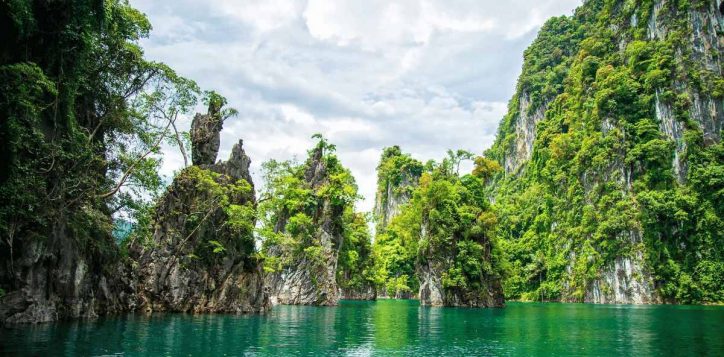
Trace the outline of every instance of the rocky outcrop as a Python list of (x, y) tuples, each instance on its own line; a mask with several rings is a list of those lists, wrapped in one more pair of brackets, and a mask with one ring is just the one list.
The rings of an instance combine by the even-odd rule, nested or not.
[(253, 255), (255, 249), (253, 236), (255, 199), (248, 170), (250, 161), (244, 152), (241, 141), (234, 146), (229, 161), (211, 165), (192, 166), (179, 173), (166, 193), (160, 200), (153, 219), (153, 232), (149, 241), (137, 241), (132, 243), (129, 250), (135, 266), (138, 270), (136, 287), (138, 304), (137, 309), (145, 311), (204, 312), (226, 312), (237, 313), (260, 312), (270, 307), (269, 300), (264, 288), (263, 271), (260, 264)]
[(223, 122), (221, 114), (221, 108), (216, 101), (211, 101), (208, 108), (207, 114), (203, 115), (199, 113), (196, 114), (192, 121), (190, 133), (192, 146), (192, 161), (194, 165), (205, 165), (214, 164), (217, 156), (220, 145), (220, 132), (223, 126)]
[(383, 231), (392, 219), (399, 214), (402, 206), (410, 200), (412, 191), (417, 185), (422, 172), (422, 163), (412, 158), (407, 154), (402, 153), (400, 147), (395, 145), (384, 149), (380, 163), (378, 167), (378, 187), (375, 198), (374, 215), (377, 225), (378, 232)]
[[(19, 254), (12, 261), (8, 260), (2, 264), (2, 274), (8, 274), (14, 278), (15, 288), (0, 299), (0, 324), (25, 323), (38, 323), (77, 318), (91, 318), (126, 311), (133, 300), (130, 285), (125, 279), (127, 272), (122, 264), (109, 231), (102, 231), (102, 227), (109, 227), (110, 223), (101, 214), (84, 210), (82, 219), (86, 219), (89, 226), (98, 225), (97, 235), (91, 238), (98, 240), (91, 251), (82, 249), (75, 231), (71, 230), (65, 222), (54, 226), (47, 238), (22, 241), (16, 250)], [(99, 249), (104, 246), (110, 249)]]
[[(479, 307), (504, 307), (504, 297), (500, 277), (484, 274), (476, 282), (464, 287), (444, 286), (443, 277), (455, 266), (455, 259), (459, 257), (457, 249), (453, 248), (454, 244), (446, 247), (439, 246), (433, 247), (422, 253), (416, 264), (416, 274), (420, 284), (418, 297), (421, 305), (434, 306)], [(489, 242), (482, 242), (486, 248), (482, 256), (477, 258), (483, 261), (491, 261)], [(423, 228), (423, 238), (428, 230)]]
[(474, 289), (446, 288), (443, 286), (442, 279), (444, 272), (448, 270), (450, 261), (439, 260), (441, 261), (428, 261), (418, 265), (417, 270), (418, 278), (420, 282), (419, 299), (421, 305), (436, 306), (479, 307), (504, 307), (504, 297), (500, 280), (496, 279), (491, 279), (484, 282), (482, 287)]
[(379, 219), (379, 228), (384, 229), (392, 219), (399, 214), (403, 205), (409, 201), (411, 194), (411, 189), (416, 186), (420, 176), (409, 172), (403, 172), (399, 184), (387, 181), (381, 191), (377, 193), (375, 203), (375, 214)]
[[(285, 262), (280, 270), (267, 275), (266, 284), (270, 290), (272, 304), (313, 305), (329, 306), (338, 304), (339, 295), (336, 277), (338, 255), (343, 240), (341, 227), (339, 223), (343, 207), (326, 198), (315, 195), (316, 204), (313, 212), (307, 212), (312, 221), (309, 227), (311, 231), (311, 241), (305, 242), (303, 237), (291, 237), (302, 246), (278, 244), (268, 247), (266, 254)], [(306, 163), (302, 177), (304, 188), (316, 192), (323, 186), (329, 184), (329, 174), (324, 155), (324, 147), (320, 145), (312, 151)], [(278, 213), (277, 221), (274, 229), (277, 234), (290, 234), (287, 225), (294, 214), (300, 213), (286, 210)]]
[(529, 93), (524, 92), (518, 97), (519, 103), (518, 113), (514, 119), (514, 129), (515, 135), (514, 140), (508, 148), (505, 154), (504, 163), (504, 167), (506, 174), (516, 173), (531, 157), (536, 133), (537, 125), (544, 117), (547, 106), (547, 102), (532, 109)]
[(254, 185), (249, 170), (251, 163), (250, 159), (243, 150), (243, 140), (239, 140), (239, 142), (233, 146), (229, 160), (227, 161), (214, 164), (202, 165), (201, 167), (238, 180), (241, 179), (247, 182), (253, 189)]

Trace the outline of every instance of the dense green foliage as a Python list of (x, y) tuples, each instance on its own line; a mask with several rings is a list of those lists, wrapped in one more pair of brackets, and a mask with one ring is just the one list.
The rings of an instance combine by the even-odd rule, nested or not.
[(227, 255), (250, 262), (256, 259), (254, 234), (256, 218), (256, 210), (252, 185), (243, 179), (232, 180), (227, 176), (196, 166), (192, 166), (183, 170), (177, 175), (160, 205), (151, 211), (152, 218), (147, 222), (138, 222), (137, 227), (123, 243), (124, 248), (127, 244), (136, 244), (146, 248), (153, 248), (153, 244), (158, 244), (157, 237), (153, 237), (153, 229), (162, 229), (158, 225), (173, 221), (174, 225), (163, 227), (164, 241), (174, 242), (174, 248), (178, 253), (186, 252), (185, 260), (187, 264), (198, 261), (208, 265), (218, 263)]
[(419, 286), (415, 272), (415, 260), (417, 253), (417, 238), (406, 234), (405, 228), (415, 224), (413, 220), (417, 217), (411, 211), (399, 217), (394, 217), (400, 208), (409, 201), (423, 171), (423, 164), (408, 154), (403, 154), (399, 146), (392, 146), (384, 149), (377, 170), (377, 188), (375, 206), (375, 213), (376, 231), (374, 248), (377, 259), (376, 275), (381, 289), (384, 294), (393, 297), (398, 296), (409, 296), (415, 293)]
[(442, 284), (445, 289), (461, 291), (464, 295), (471, 292), (486, 291), (489, 282), (500, 278), (499, 261), (494, 233), (496, 222), (496, 216), (490, 209), (485, 196), (483, 181), (478, 177), (467, 174), (461, 177), (453, 171), (454, 159), (445, 159), (440, 165), (436, 165), (432, 171), (424, 173), (421, 178), (419, 187), (410, 203), (413, 211), (419, 213), (419, 223), (420, 231), (416, 232), (420, 238), (418, 242), (418, 264), (427, 261), (437, 261), (443, 264), (447, 270), (442, 274)]
[(378, 275), (376, 276), (375, 263), (378, 257), (374, 255), (372, 248), (371, 235), (369, 231), (368, 218), (366, 215), (347, 209), (344, 214), (343, 222), (345, 222), (343, 239), (338, 259), (338, 268), (336, 274), (338, 286), (342, 289), (353, 291), (365, 292), (369, 289), (374, 290), (379, 283)]
[[(166, 65), (145, 60), (138, 40), (149, 35), (152, 26), (143, 14), (130, 6), (126, 0), (78, 0), (60, 1), (38, 0), (14, 0), (0, 2), (0, 158), (0, 261), (0, 285), (10, 291), (18, 287), (14, 269), (33, 269), (29, 266), (15, 267), (15, 258), (26, 253), (32, 244), (70, 240), (94, 265), (95, 271), (119, 257), (117, 247), (111, 235), (111, 216), (121, 216), (136, 222), (148, 221), (152, 200), (160, 194), (164, 185), (158, 171), (161, 162), (160, 147), (164, 141), (176, 145), (183, 154), (188, 150), (188, 134), (177, 131), (176, 120), (194, 109), (202, 93), (193, 81), (181, 77)], [(63, 244), (49, 244), (48, 258)]]
[[(511, 101), (495, 144), (486, 154), (502, 163), (511, 152), (521, 96), (531, 96), (531, 109), (546, 104), (545, 118), (538, 123), (532, 156), (521, 172), (498, 175), (492, 193), (499, 219), (497, 234), (505, 256), (507, 275), (505, 291), (508, 298), (583, 301), (594, 282), (621, 257), (642, 261), (660, 297), (666, 301), (687, 302), (720, 302), (724, 300), (724, 243), (722, 239), (724, 210), (724, 159), (722, 146), (719, 132), (712, 133), (693, 117), (693, 96), (712, 95), (711, 100), (722, 103), (722, 93), (716, 91), (722, 80), (713, 69), (704, 67), (700, 56), (693, 53), (689, 37), (691, 33), (689, 11), (698, 6), (709, 6), (708, 2), (668, 1), (658, 13), (658, 18), (668, 29), (663, 38), (651, 39), (646, 35), (653, 1), (588, 1), (572, 16), (552, 19), (542, 29), (538, 38), (527, 51), (516, 95)], [(677, 141), (664, 134), (665, 119), (683, 127), (683, 137)], [(677, 146), (681, 152), (680, 183), (672, 164)], [(655, 110), (657, 105), (671, 108), (671, 119)]]
[[(198, 233), (211, 213), (223, 216), (223, 226), (215, 227), (187, 257), (189, 261), (217, 262), (233, 250), (249, 258), (255, 255), (254, 232), (260, 233), (266, 272), (277, 272), (301, 259), (325, 265), (323, 235), (332, 231), (338, 255), (336, 279), (340, 288), (361, 291), (373, 286), (392, 296), (413, 296), (420, 288), (420, 266), (432, 262), (444, 266), (441, 285), (450, 292), (484, 291), (489, 281), (504, 277), (505, 294), (511, 299), (589, 301), (593, 285), (611, 294), (605, 279), (621, 261), (644, 267), (628, 277), (644, 286), (650, 282), (661, 302), (716, 303), (724, 302), (724, 145), (721, 141), (721, 108), (724, 104), (721, 54), (699, 38), (693, 23), (715, 3), (703, 0), (671, 0), (655, 9), (653, 0), (586, 1), (573, 16), (550, 19), (525, 53), (522, 73), (493, 147), (476, 159), (473, 174), (459, 175), (460, 161), (474, 159), (469, 151), (451, 151), (443, 162), (422, 164), (396, 146), (384, 149), (378, 169), (375, 242), (371, 242), (367, 218), (353, 209), (359, 197), (355, 180), (335, 155), (335, 147), (320, 136), (305, 163), (270, 161), (264, 163), (265, 186), (257, 213), (263, 225), (257, 230), (252, 187), (243, 180), (232, 184), (212, 171), (193, 166), (180, 172), (175, 184), (200, 195), (177, 211), (164, 213), (178, 215), (180, 240)], [(0, 297), (19, 288), (16, 270), (52, 265), (57, 242), (68, 239), (89, 258), (92, 272), (121, 257), (112, 237), (112, 217), (122, 216), (136, 224), (128, 239), (151, 244), (157, 210), (153, 205), (165, 186), (159, 174), (161, 143), (177, 146), (188, 167), (189, 134), (178, 130), (175, 122), (204, 101), (222, 120), (236, 113), (217, 92), (204, 92), (191, 80), (181, 77), (166, 65), (145, 60), (139, 42), (152, 28), (146, 17), (123, 0), (12, 0), (0, 2), (0, 262)], [(507, 160), (516, 155), (517, 124), (541, 110), (544, 114), (535, 125), (533, 148), (522, 167), (504, 172)], [(37, 243), (49, 243), (45, 261), (21, 259), (26, 266), (16, 268), (16, 259)], [(713, 108), (715, 118), (701, 119), (709, 114), (701, 107)]]
[[(382, 288), (390, 296), (403, 296), (407, 294), (416, 294), (419, 287), (419, 266), (429, 261), (443, 265), (445, 270), (441, 275), (444, 289), (466, 293), (481, 291), (490, 279), (499, 279), (498, 254), (493, 243), (496, 217), (491, 211), (484, 193), (484, 178), (499, 169), (496, 162), (482, 158), (476, 159), (476, 172), (479, 176), (469, 175), (459, 176), (457, 171), (461, 160), (472, 157), (465, 151), (448, 151), (449, 156), (440, 163), (430, 162), (424, 167), (408, 155), (402, 155), (396, 146), (383, 152), (378, 174), (382, 183), (406, 173), (411, 162), (416, 163), (413, 167), (422, 172), (418, 182), (403, 188), (411, 193), (408, 201), (403, 203), (399, 214), (393, 216), (387, 226), (378, 229), (374, 246), (378, 254), (378, 275), (383, 282)], [(380, 185), (384, 194), (386, 185)]]
[[(314, 262), (323, 270), (327, 264), (322, 229), (332, 234), (332, 242), (339, 251), (336, 275), (340, 288), (361, 288), (371, 284), (374, 278), (372, 268), (371, 241), (365, 217), (354, 211), (354, 204), (359, 198), (355, 181), (349, 170), (344, 167), (335, 154), (335, 147), (319, 135), (314, 135), (318, 142), (309, 152), (309, 157), (304, 164), (287, 161), (270, 160), (263, 164), (265, 185), (260, 200), (259, 209), (262, 225), (260, 232), (265, 260), (265, 270), (269, 272), (279, 271), (303, 259)], [(324, 223), (331, 226), (321, 228)], [(340, 235), (335, 243), (335, 235)]]

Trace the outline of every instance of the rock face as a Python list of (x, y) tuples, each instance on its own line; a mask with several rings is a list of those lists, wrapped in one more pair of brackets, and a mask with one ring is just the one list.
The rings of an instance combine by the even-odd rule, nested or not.
[(192, 161), (194, 165), (207, 165), (214, 164), (217, 156), (220, 144), (220, 132), (223, 126), (223, 121), (220, 113), (221, 109), (216, 103), (212, 101), (209, 106), (207, 114), (204, 115), (197, 113), (192, 121), (191, 129), (190, 133), (192, 145)]
[(137, 309), (149, 312), (158, 311), (191, 312), (199, 313), (214, 312), (246, 313), (264, 311), (270, 307), (268, 296), (264, 288), (263, 270), (254, 257), (254, 240), (253, 236), (255, 199), (248, 170), (250, 161), (244, 152), (241, 141), (233, 147), (230, 160), (216, 164), (189, 167), (178, 175), (158, 204), (153, 221), (153, 232), (149, 242), (133, 242), (129, 249), (134, 265), (138, 270), (136, 287), (138, 304)]
[(533, 145), (535, 138), (537, 124), (543, 119), (547, 106), (547, 102), (534, 109), (532, 108), (529, 93), (523, 92), (519, 97), (519, 106), (517, 114), (514, 119), (515, 133), (515, 139), (506, 153), (504, 161), (504, 168), (507, 173), (515, 173), (530, 159), (533, 149)]
[[(419, 292), (420, 305), (435, 306), (480, 307), (504, 307), (504, 297), (500, 278), (492, 276), (483, 276), (472, 286), (464, 287), (445, 287), (443, 281), (444, 277), (455, 264), (455, 260), (458, 255), (457, 249), (449, 247), (432, 247), (428, 252), (422, 252), (416, 266), (416, 273), (420, 283)], [(484, 261), (491, 261), (489, 242), (483, 242), (486, 251), (480, 259)], [(425, 235), (427, 230), (423, 228), (423, 240)]]
[[(524, 271), (506, 283), (506, 292), (516, 291), (515, 298), (603, 303), (647, 303), (721, 300), (721, 289), (707, 285), (704, 266), (717, 265), (715, 257), (702, 255), (702, 251), (722, 251), (691, 237), (712, 234), (694, 222), (687, 228), (658, 211), (666, 201), (659, 197), (673, 197), (674, 193), (689, 197), (701, 197), (696, 206), (718, 205), (706, 196), (710, 188), (688, 196), (682, 192), (700, 191), (690, 183), (692, 172), (700, 183), (704, 167), (721, 167), (721, 159), (707, 161), (695, 153), (712, 152), (720, 145), (724, 110), (722, 95), (713, 89), (721, 86), (724, 20), (718, 1), (702, 1), (692, 5), (663, 0), (647, 3), (618, 1), (605, 3), (587, 0), (571, 17), (551, 18), (527, 52), (523, 72), (493, 148), (487, 154), (502, 163), (506, 172), (497, 179), (492, 200), (505, 207), (502, 219), (503, 235), (517, 250), (507, 253), (520, 258), (522, 266), (538, 271), (536, 282)], [(631, 85), (624, 92), (642, 105), (635, 119), (623, 96), (608, 96), (614, 84)], [(721, 215), (719, 208), (706, 212), (679, 206), (680, 213), (686, 212), (695, 222), (707, 214)], [(653, 122), (651, 138), (631, 130), (627, 125), (642, 125)], [(656, 152), (666, 153), (659, 164), (650, 163)], [(642, 64), (649, 56), (660, 61), (655, 67)], [(642, 155), (634, 154), (648, 145), (661, 145)], [(605, 28), (611, 36), (601, 37), (595, 34)], [(608, 73), (619, 75), (615, 83)], [(649, 179), (660, 172), (659, 181)], [(549, 243), (558, 253), (550, 254)], [(566, 261), (558, 267), (554, 261)], [(592, 147), (601, 148), (595, 155)], [(590, 159), (597, 154), (602, 160)]]
[[(724, 15), (718, 10), (715, 2), (711, 1), (704, 6), (690, 9), (686, 15), (690, 20), (688, 24), (689, 40), (692, 45), (692, 57), (708, 71), (719, 77), (723, 75), (722, 68), (721, 55), (724, 51), (724, 38), (720, 35), (724, 28)], [(677, 80), (674, 85), (687, 93), (691, 100), (690, 118), (696, 122), (702, 130), (704, 135), (704, 141), (709, 144), (718, 143), (721, 139), (720, 135), (724, 116), (724, 104), (721, 99), (716, 99), (709, 93), (703, 93), (688, 81)], [(663, 90), (658, 88), (655, 100), (656, 118), (659, 123), (661, 131), (676, 144), (674, 157), (672, 164), (677, 181), (681, 184), (685, 184), (687, 169), (687, 164), (685, 159), (686, 145), (684, 138), (684, 123), (676, 119), (675, 110), (670, 102), (663, 100)], [(665, 40), (670, 30), (665, 18), (667, 11), (664, 0), (659, 0), (654, 2), (648, 23), (647, 36), (650, 41)], [(680, 53), (677, 59), (681, 60)]]
[[(126, 310), (132, 300), (132, 292), (124, 278), (127, 274), (120, 262), (117, 251), (106, 252), (102, 251), (84, 252), (67, 226), (61, 223), (55, 227), (46, 239), (35, 239), (17, 247), (18, 255), (13, 258), (12, 266), (8, 260), (4, 263), (0, 272), (13, 276), (17, 288), (0, 299), (0, 324), (25, 323), (38, 323), (77, 318), (93, 318)], [(115, 244), (109, 232), (98, 231), (98, 236), (93, 237), (109, 247), (115, 248)], [(94, 218), (102, 219), (100, 215)]]
[[(282, 245), (276, 245), (268, 248), (267, 255), (279, 258), (287, 262), (281, 270), (267, 275), (266, 284), (270, 289), (272, 304), (313, 305), (331, 306), (337, 304), (339, 299), (338, 286), (336, 280), (337, 260), (343, 238), (339, 219), (343, 212), (343, 207), (334, 204), (328, 199), (316, 198), (316, 209), (311, 218), (313, 230), (311, 234), (312, 242), (308, 245), (303, 247), (303, 252), (294, 251), (293, 247)], [(324, 159), (324, 149), (320, 146), (313, 150), (310, 157), (307, 161), (303, 175), (303, 186), (315, 192), (324, 185), (329, 183), (328, 169)], [(276, 233), (284, 234), (289, 233), (287, 225), (291, 219), (289, 211), (280, 212), (275, 229)]]
[(412, 190), (416, 187), (422, 172), (422, 164), (418, 161), (413, 159), (408, 155), (403, 155), (399, 146), (392, 146), (384, 150), (378, 169), (378, 188), (375, 198), (374, 213), (378, 231), (383, 231), (394, 217), (400, 213), (401, 206), (408, 202), (411, 197)]

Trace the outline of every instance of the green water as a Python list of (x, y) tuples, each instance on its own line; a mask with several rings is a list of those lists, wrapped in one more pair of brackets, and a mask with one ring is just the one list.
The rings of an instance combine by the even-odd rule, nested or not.
[(344, 301), (337, 307), (276, 306), (269, 314), (252, 316), (163, 314), (148, 316), (132, 315), (85, 322), (72, 322), (0, 329), (0, 353), (27, 355), (103, 355), (114, 354), (137, 355), (315, 355), (385, 356), (392, 355), (430, 356), (449, 355), (623, 355), (646, 356), (677, 355), (724, 355), (724, 307), (680, 306), (638, 306), (571, 304), (510, 303), (503, 309), (436, 308), (420, 307), (417, 301), (382, 300), (377, 302)]

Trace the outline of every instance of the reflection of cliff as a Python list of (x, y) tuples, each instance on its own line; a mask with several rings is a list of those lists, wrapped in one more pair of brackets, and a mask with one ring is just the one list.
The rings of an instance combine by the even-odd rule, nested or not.
[[(380, 350), (399, 351), (410, 345), (416, 338), (417, 325), (418, 321), (414, 315), (418, 307), (415, 302), (407, 301), (385, 300), (378, 300), (375, 304), (373, 310), (373, 319), (375, 328), (374, 333), (374, 348)], [(401, 304), (405, 306), (405, 309), (400, 308)]]

